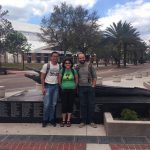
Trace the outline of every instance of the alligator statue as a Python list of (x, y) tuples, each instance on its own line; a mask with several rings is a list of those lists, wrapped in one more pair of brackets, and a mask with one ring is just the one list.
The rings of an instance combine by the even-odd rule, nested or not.
[[(97, 85), (96, 88), (96, 97), (107, 96), (107, 97), (112, 96), (150, 96), (150, 90), (145, 89), (136, 87), (123, 87), (111, 86), (101, 85)], [(35, 75), (37, 74), (25, 74), (25, 77), (29, 78), (40, 84), (41, 84), (40, 75), (40, 71), (34, 68), (29, 68), (28, 66), (28, 70), (29, 69), (36, 72), (37, 73), (39, 74)]]

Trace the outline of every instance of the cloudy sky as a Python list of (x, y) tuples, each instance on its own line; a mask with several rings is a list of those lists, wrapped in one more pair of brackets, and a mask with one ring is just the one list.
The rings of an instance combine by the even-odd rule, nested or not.
[[(126, 21), (131, 23), (141, 34), (141, 38), (147, 42), (150, 38), (150, 0), (65, 0), (66, 3), (71, 4), (74, 6), (81, 5), (85, 8), (91, 10), (91, 11), (96, 10), (100, 18), (98, 22), (102, 25), (101, 29), (104, 30), (104, 29), (112, 24), (112, 22), (116, 22), (116, 23), (120, 20)], [(30, 23), (35, 24), (40, 24), (42, 18), (53, 11), (53, 7), (54, 5), (58, 5), (62, 2), (65, 2), (62, 0), (0, 0), (0, 5), (2, 5), (3, 9), (7, 9), (9, 11), (8, 18), (12, 20)]]

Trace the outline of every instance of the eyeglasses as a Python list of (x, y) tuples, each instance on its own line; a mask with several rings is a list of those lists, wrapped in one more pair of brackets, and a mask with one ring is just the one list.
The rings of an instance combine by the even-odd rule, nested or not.
[(64, 63), (67, 64), (71, 64), (69, 61), (68, 63)]

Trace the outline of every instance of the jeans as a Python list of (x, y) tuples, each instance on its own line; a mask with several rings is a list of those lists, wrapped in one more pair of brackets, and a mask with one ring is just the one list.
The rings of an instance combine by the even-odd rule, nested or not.
[(88, 86), (79, 86), (79, 92), (80, 108), (80, 114), (81, 122), (85, 123), (89, 123), (94, 122), (94, 118), (95, 102), (95, 88)]
[(46, 93), (44, 97), (44, 101), (43, 116), (43, 121), (48, 122), (52, 121), (56, 118), (54, 118), (56, 105), (57, 104), (58, 96), (58, 92), (59, 88), (58, 84), (47, 84), (46, 87)]

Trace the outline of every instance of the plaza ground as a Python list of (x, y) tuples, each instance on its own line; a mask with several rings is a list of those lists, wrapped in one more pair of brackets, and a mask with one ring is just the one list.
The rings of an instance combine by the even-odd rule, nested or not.
[[(134, 137), (124, 137), (120, 135), (116, 137), (110, 136), (106, 136), (104, 125), (100, 124), (96, 129), (91, 127), (88, 125), (82, 128), (78, 128), (78, 124), (73, 124), (70, 128), (66, 127), (60, 127), (58, 123), (56, 127), (49, 126), (45, 128), (42, 128), (40, 123), (0, 123), (0, 150), (111, 150), (109, 149), (116, 150), (150, 150), (150, 136)], [(124, 78), (128, 74), (133, 74), (145, 72), (150, 72), (150, 64), (143, 64), (145, 65), (132, 66), (128, 66), (126, 69), (122, 68), (118, 69), (118, 68), (108, 66), (107, 68), (103, 67), (99, 68), (97, 72), (98, 76), (103, 77), (103, 84), (107, 85), (122, 86), (120, 85), (129, 86), (143, 86), (142, 81), (149, 81), (150, 76), (141, 78), (135, 78), (129, 82)], [(35, 83), (31, 80), (24, 77), (25, 72), (19, 71), (9, 71), (9, 75), (0, 75), (0, 85), (5, 85), (7, 89), (7, 92), (9, 92), (26, 89), (31, 89), (35, 88)], [(111, 78), (115, 75), (119, 75), (122, 76), (122, 81), (117, 83), (113, 82)]]

